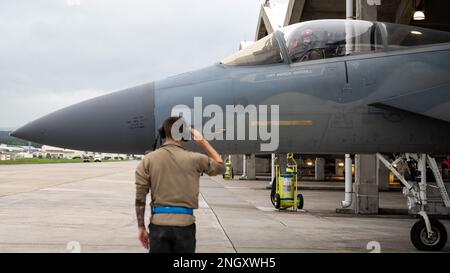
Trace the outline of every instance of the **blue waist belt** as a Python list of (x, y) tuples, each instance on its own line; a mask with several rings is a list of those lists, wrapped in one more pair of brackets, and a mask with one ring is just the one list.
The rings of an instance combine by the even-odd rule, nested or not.
[(157, 206), (159, 207), (154, 207), (152, 211), (152, 214), (186, 214), (193, 215), (193, 209), (189, 208), (172, 206)]

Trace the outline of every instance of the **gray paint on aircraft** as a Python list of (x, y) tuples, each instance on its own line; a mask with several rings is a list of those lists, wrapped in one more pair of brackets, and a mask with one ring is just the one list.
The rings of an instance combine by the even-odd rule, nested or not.
[[(280, 120), (305, 120), (310, 122), (303, 125), (280, 126), (280, 144), (277, 152), (320, 153), (370, 153), (417, 152), (450, 154), (450, 115), (449, 103), (450, 69), (450, 42), (394, 50), (316, 60), (290, 64), (286, 59), (283, 63), (251, 66), (230, 66), (220, 63), (198, 70), (97, 98), (63, 109), (35, 121), (13, 132), (15, 136), (40, 143), (83, 150), (128, 153), (142, 153), (151, 147), (156, 137), (156, 131), (175, 105), (182, 104), (192, 107), (195, 97), (202, 97), (203, 105), (216, 104), (225, 109), (226, 104), (280, 105)], [(212, 141), (221, 153), (260, 153), (258, 141), (229, 141)], [(195, 145), (187, 143), (192, 149)], [(282, 54), (287, 55), (284, 48)]]

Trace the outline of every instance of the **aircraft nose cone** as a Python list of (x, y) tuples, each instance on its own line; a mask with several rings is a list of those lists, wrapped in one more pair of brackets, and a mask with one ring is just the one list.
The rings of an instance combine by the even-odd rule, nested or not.
[[(10, 137), (11, 136), (22, 139), (27, 140), (35, 139), (38, 134), (39, 128), (32, 128), (35, 127), (36, 122), (32, 122), (15, 130), (10, 133)], [(45, 131), (41, 130), (41, 134), (45, 133), (43, 132)]]
[(23, 139), (27, 139), (25, 134), (23, 133), (29, 130), (27, 129), (23, 129), (27, 126), (23, 126), (11, 132), (10, 133), (9, 135), (14, 137)]
[(154, 105), (154, 82), (102, 96), (79, 103), (57, 111), (36, 120), (14, 131), (9, 135), (38, 143), (64, 148), (87, 151), (135, 154), (142, 154), (151, 148), (154, 142), (155, 136)]

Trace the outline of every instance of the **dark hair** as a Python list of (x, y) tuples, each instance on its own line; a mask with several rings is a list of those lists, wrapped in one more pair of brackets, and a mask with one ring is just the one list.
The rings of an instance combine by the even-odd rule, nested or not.
[[(182, 117), (169, 117), (164, 121), (163, 126), (164, 130), (165, 138), (174, 139), (171, 132), (172, 128), (173, 125), (180, 119), (182, 119)], [(181, 125), (179, 129), (180, 134), (184, 133), (183, 132), (183, 125)], [(184, 122), (183, 123), (184, 125)]]

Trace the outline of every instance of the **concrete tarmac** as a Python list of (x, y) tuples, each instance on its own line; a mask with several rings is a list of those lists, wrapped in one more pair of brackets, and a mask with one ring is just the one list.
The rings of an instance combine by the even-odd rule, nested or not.
[[(127, 162), (0, 166), (0, 252), (145, 252), (137, 240), (137, 232), (134, 208), (134, 170), (139, 162)], [(269, 191), (265, 189), (267, 181), (225, 181), (220, 177), (202, 176), (201, 181), (200, 207), (195, 213), (197, 220), (197, 252), (370, 252), (368, 245), (379, 245), (381, 252), (416, 252), (409, 239), (410, 228), (416, 220), (406, 216), (360, 216), (336, 214), (335, 210), (344, 196), (344, 192), (325, 190), (306, 190), (302, 192), (305, 197), (305, 209), (298, 212), (285, 211), (279, 212), (274, 210), (268, 197)], [(405, 208), (406, 201), (399, 192), (381, 192), (380, 197), (380, 206), (390, 208)], [(443, 220), (444, 224), (450, 232), (450, 221)], [(450, 251), (448, 243), (444, 251)]]

